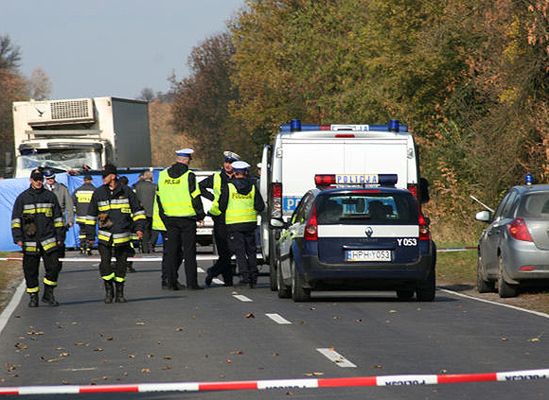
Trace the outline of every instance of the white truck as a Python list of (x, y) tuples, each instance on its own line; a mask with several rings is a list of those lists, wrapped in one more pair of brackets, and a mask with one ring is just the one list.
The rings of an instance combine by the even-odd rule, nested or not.
[(149, 167), (151, 163), (151, 149), (148, 110), (148, 102), (112, 97), (87, 98), (13, 102), (14, 135), (16, 162), (15, 177), (28, 177), (32, 169), (41, 166), (46, 166), (65, 171), (79, 170), (86, 166), (93, 170), (99, 170), (106, 162), (111, 162), (120, 167)]
[(332, 176), (336, 183), (342, 185), (359, 182), (366, 184), (375, 184), (378, 174), (398, 174), (396, 187), (408, 189), (421, 203), (428, 200), (427, 180), (420, 178), (418, 152), (412, 135), (407, 131), (407, 127), (392, 119), (387, 125), (325, 125), (303, 124), (298, 120), (292, 120), (291, 123), (282, 125), (272, 145), (266, 145), (263, 150), (260, 192), (268, 204), (261, 218), (261, 244), (264, 261), (268, 261), (272, 290), (276, 290), (276, 254), (274, 254), (275, 242), (280, 234), (280, 227), (272, 224), (271, 219), (288, 221), (303, 195), (306, 191), (315, 187), (315, 175), (322, 174)]

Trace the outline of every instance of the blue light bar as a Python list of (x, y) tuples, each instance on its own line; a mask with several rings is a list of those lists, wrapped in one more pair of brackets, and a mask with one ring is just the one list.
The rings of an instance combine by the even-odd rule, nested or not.
[(528, 172), (525, 177), (525, 184), (528, 185), (532, 185), (534, 183), (534, 179), (531, 173), (529, 172)]
[[(287, 123), (280, 125), (280, 132), (312, 131), (317, 131), (324, 130), (326, 129), (321, 129), (321, 124), (302, 124), (300, 120), (293, 119), (290, 123)], [(400, 124), (399, 120), (392, 120), (387, 124), (378, 124), (368, 125), (368, 131), (389, 132), (407, 132), (408, 130), (407, 125)], [(391, 122), (393, 123), (392, 128), (391, 127)], [(323, 128), (326, 125), (322, 125)]]
[(379, 185), (384, 186), (394, 187), (398, 181), (398, 175), (396, 174), (379, 174), (378, 177)]
[(389, 131), (394, 132), (399, 132), (399, 122), (400, 121), (391, 119), (388, 124)]
[(301, 121), (298, 119), (292, 119), (290, 123), (290, 130), (291, 132), (300, 131), (302, 130)]

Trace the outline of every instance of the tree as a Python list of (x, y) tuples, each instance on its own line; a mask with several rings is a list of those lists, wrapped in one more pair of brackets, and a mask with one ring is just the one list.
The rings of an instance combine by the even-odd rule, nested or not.
[(30, 98), (37, 100), (44, 100), (51, 96), (51, 82), (48, 76), (43, 69), (39, 67), (33, 70), (30, 78), (28, 82)]
[(7, 35), (0, 35), (0, 70), (9, 70), (14, 71), (19, 67), (19, 63), (21, 59), (21, 55), (19, 47), (13, 45), (9, 36)]
[(143, 89), (142, 89), (138, 98), (138, 99), (147, 101), (151, 101), (155, 98), (155, 94), (152, 88), (145, 88)]

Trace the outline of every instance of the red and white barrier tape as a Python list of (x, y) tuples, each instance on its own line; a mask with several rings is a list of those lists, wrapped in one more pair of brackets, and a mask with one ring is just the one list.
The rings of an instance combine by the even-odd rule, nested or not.
[(0, 387), (0, 395), (30, 395), (98, 393), (134, 393), (157, 392), (191, 392), (214, 391), (258, 390), (279, 389), (318, 388), (355, 387), (384, 386), (406, 386), (482, 382), (499, 382), (525, 380), (540, 380), (549, 378), (549, 369), (489, 373), (434, 375), (400, 375), (342, 378), (304, 379), (265, 380), (251, 381), (215, 382), (126, 384), (112, 385), (81, 385), (6, 387)]

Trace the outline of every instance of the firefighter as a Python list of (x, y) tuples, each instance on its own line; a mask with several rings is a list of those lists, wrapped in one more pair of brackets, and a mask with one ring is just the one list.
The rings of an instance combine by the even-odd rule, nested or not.
[(235, 253), (238, 270), (241, 276), (241, 280), (244, 284), (248, 283), (251, 289), (256, 286), (258, 274), (256, 252), (255, 230), (257, 225), (257, 214), (264, 210), (264, 203), (260, 193), (256, 188), (255, 181), (248, 177), (249, 164), (243, 161), (237, 161), (232, 164), (235, 178), (222, 186), (219, 201), (219, 213), (225, 213), (225, 221), (228, 233), (228, 241), (231, 251)]
[(178, 281), (178, 256), (181, 246), (183, 250), (187, 287), (192, 290), (203, 289), (197, 282), (196, 237), (197, 224), (203, 226), (205, 216), (200, 195), (200, 190), (197, 184), (195, 174), (188, 168), (194, 150), (187, 148), (176, 151), (176, 163), (170, 167), (160, 172), (158, 183), (158, 189), (156, 198), (159, 209), (159, 215), (166, 227), (169, 240), (167, 245), (168, 263), (168, 288), (172, 290), (179, 290), (184, 287)]
[(92, 179), (91, 175), (85, 175), (83, 181), (85, 182), (75, 190), (72, 197), (73, 202), (75, 206), (76, 222), (79, 227), (79, 241), (80, 253), (83, 254), (91, 255), (91, 248), (86, 239), (86, 218), (89, 204), (93, 193), (96, 188), (92, 183)]
[(38, 307), (39, 277), (39, 264), (42, 257), (46, 272), (43, 280), (44, 286), (43, 302), (53, 306), (59, 305), (54, 296), (54, 289), (57, 285), (58, 278), (61, 268), (58, 251), (63, 244), (63, 219), (57, 198), (53, 193), (44, 189), (43, 184), (43, 173), (35, 168), (30, 175), (30, 187), (18, 196), (13, 207), (11, 226), (13, 241), (23, 249), (23, 269), (27, 288), (26, 290), (30, 297), (29, 307)]
[[(228, 236), (224, 213), (218, 213), (218, 203), (222, 185), (227, 183), (233, 176), (233, 170), (232, 166), (233, 162), (240, 160), (240, 156), (232, 151), (225, 151), (223, 167), (221, 169), (199, 183), (202, 196), (212, 201), (212, 205), (210, 214), (214, 222), (214, 240), (218, 254), (218, 258), (214, 265), (207, 269), (207, 274), (205, 280), (205, 285), (210, 286), (214, 277), (222, 274), (224, 282), (224, 286), (233, 286), (232, 278), (231, 255), (227, 239)], [(209, 188), (213, 189), (213, 194), (207, 190)]]
[[(113, 303), (113, 296), (116, 303), (125, 303), (124, 288), (127, 266), (127, 258), (133, 252), (130, 245), (132, 232), (132, 223), (138, 238), (143, 236), (143, 222), (145, 218), (145, 212), (140, 206), (135, 193), (127, 186), (120, 184), (117, 177), (117, 168), (111, 164), (106, 164), (102, 172), (103, 184), (94, 191), (88, 210), (88, 215), (86, 220), (88, 241), (93, 243), (95, 238), (95, 225), (98, 224), (98, 247), (101, 258), (99, 269), (105, 288), (105, 304)], [(113, 253), (116, 260), (115, 264), (110, 263)], [(114, 286), (116, 286), (116, 292), (114, 295)]]

